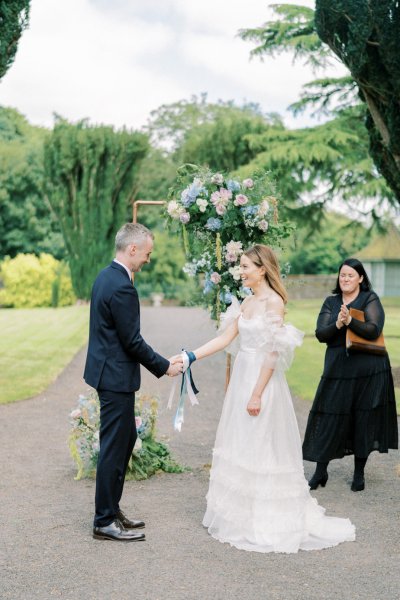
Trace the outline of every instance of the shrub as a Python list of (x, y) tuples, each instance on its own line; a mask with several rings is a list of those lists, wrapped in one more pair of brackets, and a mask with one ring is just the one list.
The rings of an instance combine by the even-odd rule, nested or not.
[(0, 265), (0, 274), (4, 287), (0, 292), (0, 305), (15, 308), (23, 308), (67, 306), (73, 304), (76, 298), (73, 292), (68, 266), (64, 263), (59, 261), (49, 254), (42, 254), (38, 257), (32, 254), (19, 254), (14, 258), (6, 257)]

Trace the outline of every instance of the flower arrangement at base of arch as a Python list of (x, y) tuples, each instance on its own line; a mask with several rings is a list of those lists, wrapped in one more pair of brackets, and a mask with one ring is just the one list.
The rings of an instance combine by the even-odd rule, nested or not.
[(278, 218), (278, 203), (273, 182), (267, 173), (256, 174), (251, 178), (241, 179), (226, 176), (195, 165), (187, 164), (179, 168), (176, 185), (171, 188), (166, 209), (166, 219), (170, 227), (181, 232), (188, 261), (184, 268), (185, 272), (191, 276), (202, 275), (204, 304), (209, 308), (212, 317), (218, 321), (220, 315), (232, 301), (232, 296), (243, 298), (250, 293), (241, 283), (239, 264), (241, 254), (249, 247), (258, 243), (276, 247), (280, 245), (280, 239), (290, 236), (293, 226), (287, 222), (280, 222)]

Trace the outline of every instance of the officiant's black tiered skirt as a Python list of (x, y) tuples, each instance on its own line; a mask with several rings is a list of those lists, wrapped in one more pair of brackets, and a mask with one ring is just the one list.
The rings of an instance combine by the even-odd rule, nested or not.
[(308, 461), (325, 462), (351, 454), (364, 459), (374, 450), (384, 453), (398, 448), (398, 430), (394, 388), (389, 356), (379, 356), (359, 353), (347, 356), (344, 345), (327, 347), (324, 369), (309, 416), (303, 446), (303, 458)]

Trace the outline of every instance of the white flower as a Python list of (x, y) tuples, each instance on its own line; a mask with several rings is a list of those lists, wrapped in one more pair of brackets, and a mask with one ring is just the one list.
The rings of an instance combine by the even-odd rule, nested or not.
[(177, 201), (173, 200), (168, 203), (167, 207), (167, 211), (168, 213), (172, 218), (179, 219), (180, 215), (185, 211), (184, 207), (180, 205)]
[(74, 410), (70, 413), (70, 417), (73, 419), (78, 419), (82, 414), (80, 409), (79, 408)]
[(239, 265), (235, 265), (237, 266), (231, 267), (228, 270), (229, 272), (232, 276), (234, 280), (239, 281), (240, 279), (241, 274), (241, 270)]
[(224, 180), (223, 175), (219, 173), (215, 173), (211, 178), (211, 182), (217, 185), (222, 185), (222, 184)]
[(241, 241), (236, 241), (232, 240), (226, 244), (226, 252), (229, 254), (233, 254), (237, 256), (242, 253), (243, 250)]
[(142, 441), (140, 437), (137, 437), (134, 447), (134, 450), (138, 451), (141, 450), (142, 446)]
[(260, 220), (258, 224), (258, 228), (262, 231), (267, 231), (268, 227), (268, 222), (265, 220)]
[(198, 205), (200, 212), (204, 213), (208, 204), (207, 200), (199, 198), (196, 200), (196, 204)]

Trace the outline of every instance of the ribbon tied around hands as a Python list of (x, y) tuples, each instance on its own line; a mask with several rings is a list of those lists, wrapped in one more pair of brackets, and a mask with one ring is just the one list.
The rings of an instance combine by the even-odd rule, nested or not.
[[(183, 360), (183, 367), (179, 400), (173, 423), (174, 423), (174, 429), (180, 432), (184, 419), (184, 405), (186, 394), (188, 396), (192, 406), (199, 404), (196, 396), (199, 392), (195, 385), (190, 367), (196, 358), (193, 353), (183, 350), (181, 355)], [(168, 409), (172, 409), (172, 405), (178, 381), (178, 377), (175, 377), (173, 383), (168, 402)]]

